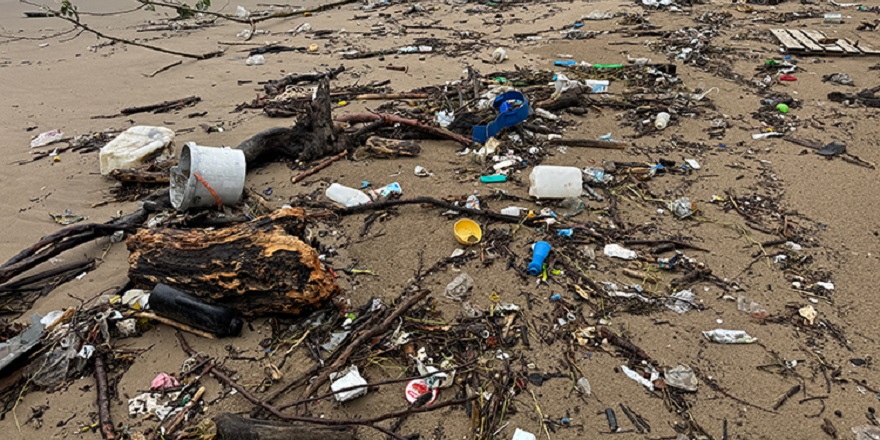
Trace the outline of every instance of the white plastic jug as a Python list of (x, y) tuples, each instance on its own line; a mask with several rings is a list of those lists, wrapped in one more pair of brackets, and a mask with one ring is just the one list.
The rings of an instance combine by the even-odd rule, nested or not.
[(582, 192), (583, 179), (581, 170), (575, 167), (555, 166), (547, 166), (541, 165), (535, 167), (530, 174), (530, 184), (529, 195), (539, 198), (555, 198), (562, 199), (572, 197), (579, 197)]
[(163, 127), (141, 126), (135, 126), (128, 129), (106, 144), (100, 151), (100, 170), (102, 175), (108, 175), (112, 170), (132, 168), (154, 159), (162, 160), (173, 158), (172, 144), (175, 134), (173, 130)]
[(370, 197), (362, 191), (341, 185), (337, 183), (333, 183), (325, 192), (326, 196), (335, 202), (347, 207), (352, 207), (372, 202), (371, 201)]

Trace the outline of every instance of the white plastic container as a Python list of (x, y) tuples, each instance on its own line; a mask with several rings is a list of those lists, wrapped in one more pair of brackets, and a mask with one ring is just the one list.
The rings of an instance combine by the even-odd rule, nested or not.
[(172, 142), (175, 135), (174, 131), (164, 127), (140, 126), (135, 126), (126, 130), (104, 146), (99, 153), (101, 174), (107, 176), (113, 169), (124, 169), (136, 167), (150, 160), (156, 159), (160, 160), (173, 158), (173, 149)]
[(529, 195), (539, 198), (563, 199), (570, 197), (579, 197), (582, 192), (583, 179), (582, 172), (579, 168), (574, 167), (556, 166), (547, 166), (542, 165), (534, 167), (530, 175), (530, 184)]
[(359, 190), (341, 185), (337, 183), (332, 183), (325, 192), (326, 196), (335, 202), (347, 207), (352, 207), (372, 202), (371, 199), (367, 194)]
[(662, 130), (666, 128), (670, 120), (671, 116), (668, 112), (661, 112), (656, 115), (654, 125), (658, 130)]
[(246, 171), (246, 164), (244, 152), (237, 149), (199, 146), (190, 142), (184, 145), (178, 165), (171, 168), (170, 185), (170, 197), (172, 205), (178, 212), (194, 208), (217, 206), (217, 197), (225, 205), (236, 205), (240, 200), (243, 193)]

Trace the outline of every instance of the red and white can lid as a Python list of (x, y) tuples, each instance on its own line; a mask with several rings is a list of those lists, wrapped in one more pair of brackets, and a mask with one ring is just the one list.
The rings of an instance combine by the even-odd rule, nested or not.
[(435, 401), (438, 395), (438, 389), (429, 389), (427, 382), (423, 379), (414, 379), (409, 382), (406, 387), (405, 393), (407, 401), (411, 404), (415, 402), (422, 394), (428, 393), (432, 393), (431, 399), (424, 405), (430, 405)]

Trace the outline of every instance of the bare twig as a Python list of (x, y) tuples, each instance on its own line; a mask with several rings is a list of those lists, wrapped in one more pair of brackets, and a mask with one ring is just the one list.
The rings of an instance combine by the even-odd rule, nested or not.
[(310, 383), (305, 392), (305, 397), (309, 397), (312, 394), (321, 386), (328, 381), (331, 373), (337, 371), (346, 363), (355, 350), (360, 348), (373, 338), (382, 334), (404, 313), (417, 303), (426, 297), (429, 291), (424, 290), (416, 294), (405, 300), (379, 324), (371, 328), (354, 338), (336, 358), (333, 363), (326, 368), (321, 374)]
[(380, 121), (384, 121), (386, 125), (400, 124), (414, 128), (419, 131), (426, 133), (445, 139), (452, 140), (461, 144), (466, 147), (470, 147), (474, 145), (474, 141), (470, 139), (442, 128), (430, 126), (416, 120), (403, 118), (399, 116), (388, 114), (383, 114), (353, 114), (340, 117), (335, 120), (339, 122), (356, 123), (364, 123)]
[(96, 386), (98, 409), (100, 428), (102, 436), (104, 440), (113, 440), (117, 439), (110, 413), (110, 405), (108, 385), (104, 361), (104, 355), (98, 352), (95, 357), (95, 370)]
[(291, 178), (291, 183), (297, 183), (310, 176), (315, 174), (331, 165), (333, 163), (343, 158), (348, 154), (348, 150), (345, 150), (339, 154), (326, 159), (318, 164), (303, 172)]

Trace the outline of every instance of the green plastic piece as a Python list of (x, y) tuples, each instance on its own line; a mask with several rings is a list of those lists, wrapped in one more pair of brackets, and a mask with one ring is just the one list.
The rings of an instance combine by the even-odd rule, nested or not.
[(482, 175), (480, 179), (482, 183), (493, 183), (506, 182), (507, 180), (507, 176), (503, 174), (497, 174), (495, 175), (483, 176)]

